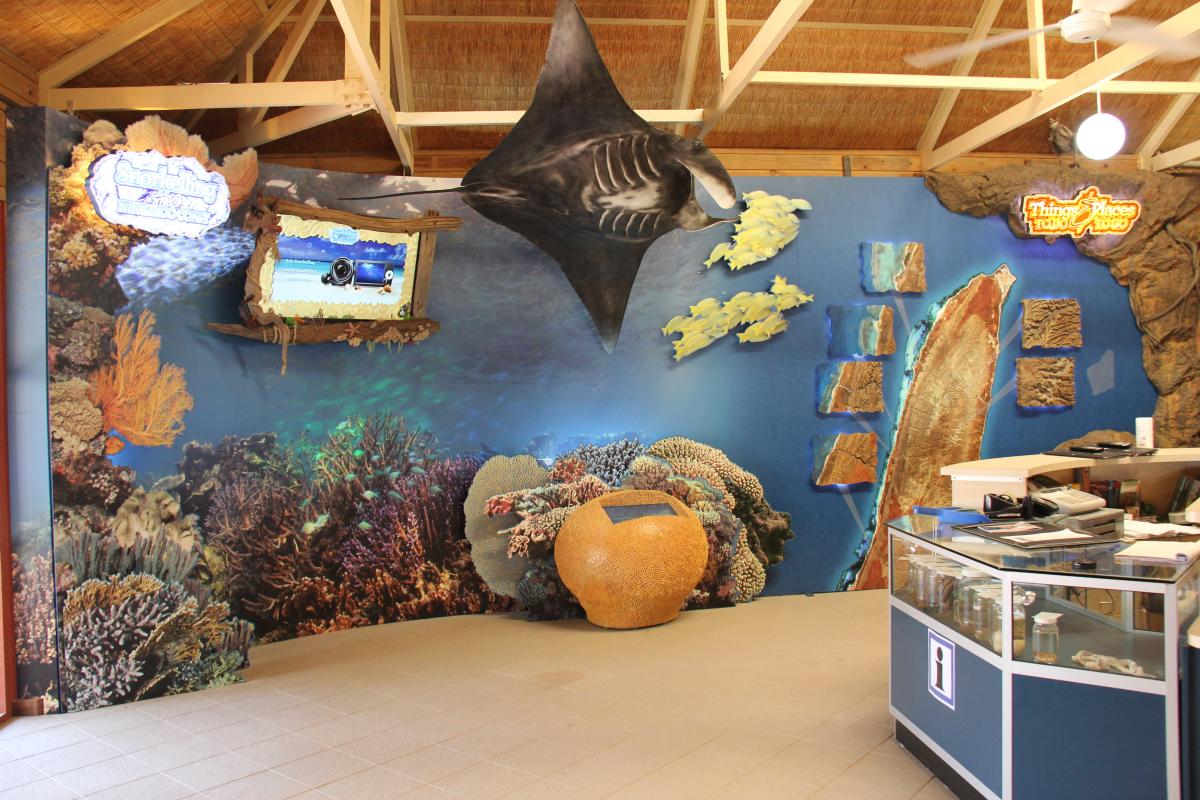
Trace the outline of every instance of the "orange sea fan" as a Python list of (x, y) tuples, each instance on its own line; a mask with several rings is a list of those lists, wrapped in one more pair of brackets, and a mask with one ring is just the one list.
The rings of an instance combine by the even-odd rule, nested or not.
[(155, 322), (155, 315), (147, 309), (141, 313), (135, 325), (130, 314), (118, 316), (114, 332), (115, 358), (113, 365), (100, 368), (91, 376), (92, 400), (101, 408), (106, 429), (116, 431), (133, 444), (145, 446), (171, 445), (184, 428), (182, 417), (193, 408), (193, 398), (187, 391), (184, 369), (172, 364), (160, 364), (159, 355), (161, 339), (152, 333)]

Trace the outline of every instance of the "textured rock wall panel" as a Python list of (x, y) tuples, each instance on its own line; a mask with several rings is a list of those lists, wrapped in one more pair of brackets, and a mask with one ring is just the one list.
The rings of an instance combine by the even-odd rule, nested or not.
[(1125, 236), (1089, 236), (1073, 241), (1078, 251), (1105, 264), (1119, 284), (1129, 287), (1131, 306), (1142, 334), (1143, 365), (1159, 396), (1155, 411), (1156, 444), (1165, 447), (1200, 446), (1200, 287), (1195, 280), (1200, 271), (1195, 245), (1200, 239), (1200, 179), (1145, 172), (1117, 174), (1079, 168), (1013, 165), (977, 175), (927, 174), (926, 184), (949, 210), (977, 216), (1005, 214), (1015, 235), (1028, 239), (1020, 220), (1020, 198), (1033, 187), (1065, 197), (1073, 196), (1082, 187), (1092, 184), (1117, 197), (1136, 198), (1142, 203), (1142, 216)]
[(812, 481), (819, 486), (875, 483), (878, 465), (878, 438), (872, 433), (844, 433), (829, 435), (813, 435), (813, 460)]
[(886, 521), (911, 511), (914, 505), (946, 506), (951, 500), (949, 480), (939, 475), (941, 466), (979, 458), (999, 348), (999, 327), (1002, 308), (1015, 279), (1005, 265), (989, 275), (977, 275), (945, 301), (925, 323), (924, 340), (910, 370), (871, 530), (867, 531), (868, 543), (849, 588), (860, 589), (885, 588), (888, 580)]
[(882, 386), (883, 374), (882, 363), (875, 361), (843, 361), (821, 364), (818, 368), (818, 388), (819, 392), (818, 411), (823, 414), (844, 413), (876, 413), (884, 410)]
[(881, 356), (894, 354), (896, 350), (893, 323), (894, 313), (891, 305), (832, 305), (827, 309), (830, 325), (830, 355), (834, 357)]
[(926, 289), (924, 243), (910, 242), (898, 244), (877, 242), (864, 242), (860, 248), (864, 291), (871, 293), (887, 292), (916, 293), (922, 292)]
[(1029, 408), (1060, 407), (1074, 406), (1075, 400), (1075, 359), (1068, 357), (1053, 357), (1049, 358), (1016, 358), (1017, 390), (1017, 405)]
[(1049, 349), (1082, 347), (1083, 343), (1080, 305), (1078, 300), (1071, 298), (1041, 299), (1022, 299), (1022, 345), (1023, 349), (1044, 348)]

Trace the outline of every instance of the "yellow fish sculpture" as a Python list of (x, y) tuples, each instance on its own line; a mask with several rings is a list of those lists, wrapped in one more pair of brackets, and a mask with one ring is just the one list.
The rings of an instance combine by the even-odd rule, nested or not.
[(813, 297), (777, 274), (767, 292), (740, 292), (722, 303), (715, 298), (706, 298), (691, 306), (690, 315), (673, 317), (661, 330), (664, 336), (680, 335), (672, 342), (676, 361), (707, 347), (736, 328), (745, 326), (743, 331), (737, 334), (738, 342), (762, 342), (787, 329), (788, 323), (782, 316), (782, 312), (813, 301)]
[(743, 194), (747, 206), (734, 225), (735, 232), (731, 242), (723, 242), (716, 245), (705, 262), (705, 267), (710, 267), (720, 260), (725, 260), (731, 270), (737, 270), (772, 258), (785, 246), (796, 238), (799, 228), (799, 220), (795, 212), (811, 210), (812, 206), (807, 200), (767, 194), (761, 190)]

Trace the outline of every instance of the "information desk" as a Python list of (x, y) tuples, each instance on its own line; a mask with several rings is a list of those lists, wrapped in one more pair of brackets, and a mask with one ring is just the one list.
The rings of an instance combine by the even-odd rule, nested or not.
[[(1092, 799), (1185, 798), (1181, 743), (1188, 725), (1182, 685), (1188, 629), (1197, 616), (1200, 563), (1161, 565), (1121, 562), (1112, 556), (1126, 545), (1118, 543), (1088, 547), (1024, 550), (964, 533), (932, 516), (912, 515), (889, 522), (891, 578), (891, 707), (898, 739), (961, 797), (1027, 800), (1072, 797)], [(1054, 631), (1041, 624), (1034, 633), (1034, 617), (1054, 621)]]
[[(986, 493), (1005, 494), (1018, 498), (1026, 496), (1026, 480), (1036, 475), (1047, 475), (1065, 483), (1078, 481), (1085, 469), (1092, 480), (1138, 479), (1142, 497), (1164, 511), (1168, 505), (1181, 471), (1200, 467), (1200, 448), (1162, 448), (1152, 455), (1107, 459), (1037, 454), (987, 459), (950, 465), (941, 469), (941, 475), (950, 477), (953, 505), (970, 508), (981, 508)], [(1189, 511), (1188, 519), (1200, 522), (1200, 500)]]

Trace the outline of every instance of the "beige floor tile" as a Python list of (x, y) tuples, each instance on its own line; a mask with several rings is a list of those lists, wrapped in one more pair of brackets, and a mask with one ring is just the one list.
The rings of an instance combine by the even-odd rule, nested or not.
[(588, 751), (562, 744), (558, 742), (546, 740), (532, 740), (502, 753), (492, 756), (489, 760), (511, 768), (541, 776), (547, 776), (566, 767), (579, 762), (591, 755)]
[(324, 746), (310, 739), (292, 733), (288, 733), (281, 736), (259, 742), (241, 746), (236, 749), (236, 753), (268, 768), (272, 768), (307, 757), (325, 750)]
[(153, 771), (150, 767), (130, 756), (122, 755), (115, 758), (106, 760), (63, 773), (56, 776), (58, 780), (81, 795), (92, 795), (119, 786), (123, 786), (151, 775)]
[(638, 734), (632, 736), (601, 752), (600, 755), (626, 763), (632, 764), (648, 771), (654, 770), (696, 749), (691, 744), (675, 740)]
[(430, 742), (390, 730), (371, 734), (343, 744), (337, 749), (377, 765), (381, 765), (407, 754), (430, 746)]
[(177, 736), (160, 744), (137, 751), (133, 756), (157, 771), (165, 771), (221, 754), (225, 750), (222, 745), (213, 741), (179, 732)]
[[(248, 715), (258, 717), (305, 703), (302, 698), (279, 691), (264, 688), (252, 694), (242, 696), (238, 695), (224, 695), (219, 698), (219, 702), (226, 706)], [(236, 686), (252, 686), (248, 682)]]
[(76, 726), (67, 724), (48, 728), (6, 740), (3, 748), (15, 757), (29, 758), (39, 754), (87, 741), (94, 737)]
[(186, 785), (195, 791), (202, 792), (247, 777), (263, 770), (263, 766), (251, 760), (232, 752), (225, 752), (208, 758), (168, 770), (166, 775)]
[(490, 759), (499, 754), (533, 741), (532, 737), (517, 733), (492, 725), (487, 725), (440, 742), (441, 746), (467, 753), (481, 759)]
[(384, 729), (364, 722), (352, 723), (340, 718), (322, 722), (296, 731), (297, 734), (313, 740), (329, 748), (336, 748), (370, 733), (377, 733)]
[(138, 708), (138, 704), (125, 704), (70, 714), (72, 725), (95, 737), (101, 738), (108, 734), (126, 730), (152, 721), (156, 718), (146, 711)]
[(237, 722), (249, 719), (249, 716), (235, 709), (222, 705), (214, 705), (198, 710), (170, 717), (171, 724), (185, 731), (190, 734), (197, 735), (213, 729), (224, 727)]
[[(206, 692), (194, 692), (192, 693), (168, 696), (139, 702), (136, 707), (139, 711), (143, 711), (159, 719), (167, 719), (184, 714), (207, 708), (217, 704), (216, 700)], [(133, 707), (127, 704), (121, 707), (122, 710)]]
[(599, 793), (605, 796), (641, 778), (646, 774), (646, 770), (638, 766), (596, 755), (592, 755), (553, 773), (548, 776), (551, 780)]
[(435, 784), (451, 792), (473, 800), (490, 800), (511, 792), (536, 780), (538, 776), (493, 763), (484, 761), (438, 779)]
[(162, 774), (153, 774), (144, 778), (114, 787), (96, 794), (88, 795), (88, 800), (179, 800), (193, 795), (193, 790)]
[(0, 791), (0, 800), (74, 800), (79, 797), (75, 792), (53, 778), (43, 778), (43, 779), (5, 790)]
[(952, 792), (939, 780), (935, 778), (929, 781), (924, 787), (913, 796), (912, 800), (957, 800), (956, 795)]
[(190, 738), (185, 732), (166, 721), (155, 719), (132, 728), (103, 735), (98, 738), (128, 755), (171, 741)]
[(333, 710), (315, 703), (303, 703), (263, 715), (259, 719), (293, 732), (332, 720), (342, 715)]
[(101, 741), (89, 738), (83, 741), (63, 747), (53, 749), (25, 758), (28, 764), (51, 776), (61, 774), (75, 769), (107, 760), (122, 755), (121, 751)]
[(200, 737), (218, 744), (229, 750), (236, 750), (240, 747), (280, 736), (289, 731), (279, 726), (260, 719), (242, 719), (232, 724), (219, 727), (202, 732)]
[(388, 769), (376, 766), (351, 775), (320, 787), (320, 791), (340, 800), (395, 800), (422, 786), (422, 782), (413, 779)]
[(286, 800), (308, 791), (308, 787), (273, 771), (264, 771), (209, 789), (204, 794), (211, 800)]
[(345, 717), (346, 721), (354, 724), (359, 721), (389, 729), (401, 725), (414, 723), (432, 716), (436, 713), (427, 707), (419, 705), (402, 700), (392, 699), (369, 708), (358, 711)]
[(562, 783), (546, 778), (540, 778), (530, 783), (522, 786), (507, 794), (499, 796), (505, 800), (598, 800), (605, 795), (598, 792)]
[(881, 743), (893, 735), (892, 728), (874, 724), (848, 721), (843, 719), (833, 719), (811, 730), (803, 736), (804, 740), (835, 744), (856, 749), (864, 754), (873, 750)]
[(461, 800), (461, 795), (456, 795), (449, 792), (436, 786), (430, 785), (423, 785), (401, 796), (405, 800)]
[(276, 771), (311, 788), (318, 788), (324, 785), (365, 770), (373, 766), (370, 762), (337, 750), (326, 750), (277, 767)]
[(68, 715), (59, 715), (24, 716), (12, 718), (0, 726), (0, 745), (12, 738), (42, 731), (52, 727), (68, 724), (70, 720)]
[(479, 763), (480, 759), (465, 753), (437, 745), (433, 745), (407, 754), (382, 765), (420, 781), (431, 783), (456, 772)]
[(48, 775), (26, 761), (18, 760), (0, 766), (0, 791), (7, 790), (45, 779)]

